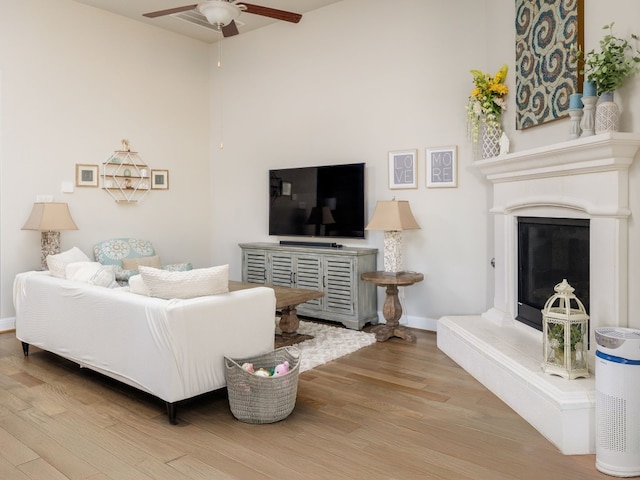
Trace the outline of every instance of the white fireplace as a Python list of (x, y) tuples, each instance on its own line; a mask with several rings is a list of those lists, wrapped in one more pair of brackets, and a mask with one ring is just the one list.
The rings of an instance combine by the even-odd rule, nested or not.
[(628, 219), (631, 214), (628, 201), (628, 170), (640, 146), (640, 135), (624, 133), (606, 133), (475, 162), (475, 164), (493, 185), (495, 277), (494, 305), (486, 312), (477, 316), (451, 316), (440, 318), (438, 325), (438, 347), (515, 410), (566, 454), (595, 453), (595, 378), (570, 380), (542, 373), (542, 333), (515, 320), (517, 309), (517, 218), (524, 217), (589, 218), (590, 316), (591, 345), (588, 356), (590, 369), (593, 373), (596, 345), (593, 332), (600, 326), (627, 326), (628, 276)]

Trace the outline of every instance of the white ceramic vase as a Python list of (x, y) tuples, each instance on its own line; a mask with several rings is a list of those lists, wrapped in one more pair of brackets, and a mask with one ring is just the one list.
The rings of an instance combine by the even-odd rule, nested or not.
[(500, 151), (500, 139), (502, 134), (502, 130), (500, 125), (496, 123), (482, 123), (481, 142), (481, 158), (484, 159), (495, 157), (499, 155)]
[(619, 110), (618, 106), (614, 101), (614, 92), (603, 92), (596, 106), (595, 127), (595, 133), (597, 134), (607, 132), (617, 132), (619, 129)]

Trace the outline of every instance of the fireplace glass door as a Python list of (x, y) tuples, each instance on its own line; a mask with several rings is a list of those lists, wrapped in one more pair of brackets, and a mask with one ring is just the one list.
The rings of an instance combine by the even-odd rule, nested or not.
[(575, 288), (575, 293), (589, 313), (589, 261), (590, 253), (589, 230), (589, 219), (518, 217), (518, 310), (516, 319), (539, 330), (542, 330), (542, 316), (541, 311), (547, 299), (554, 294), (554, 286), (565, 279)]

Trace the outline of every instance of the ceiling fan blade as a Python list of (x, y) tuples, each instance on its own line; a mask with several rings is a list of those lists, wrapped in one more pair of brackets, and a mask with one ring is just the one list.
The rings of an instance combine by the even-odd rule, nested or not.
[(150, 18), (154, 18), (173, 14), (194, 9), (196, 8), (198, 4), (189, 5), (180, 7), (176, 7), (169, 9), (152, 12), (146, 13), (142, 15), (145, 17)]
[(240, 34), (237, 26), (234, 20), (233, 20), (227, 25), (222, 27), (222, 32), (224, 37), (228, 37)]
[(298, 23), (303, 16), (300, 14), (290, 12), (257, 5), (241, 2), (237, 3), (238, 6), (242, 5), (246, 6), (245, 12), (277, 19), (294, 23)]

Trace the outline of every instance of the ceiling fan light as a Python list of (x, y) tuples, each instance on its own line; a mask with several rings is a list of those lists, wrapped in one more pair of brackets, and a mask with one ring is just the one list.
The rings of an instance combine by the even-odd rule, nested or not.
[(210, 0), (198, 5), (198, 9), (202, 15), (206, 17), (209, 23), (216, 26), (226, 26), (239, 16), (241, 12), (240, 8), (233, 4), (219, 0)]

